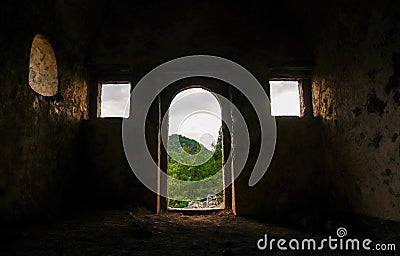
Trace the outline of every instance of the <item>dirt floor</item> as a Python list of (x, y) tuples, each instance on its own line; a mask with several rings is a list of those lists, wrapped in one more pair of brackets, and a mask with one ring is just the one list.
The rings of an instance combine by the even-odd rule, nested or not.
[(160, 214), (154, 214), (144, 210), (127, 211), (119, 210), (117, 211), (86, 211), (80, 214), (56, 220), (46, 224), (37, 224), (27, 228), (8, 228), (2, 230), (0, 238), (0, 255), (4, 256), (21, 255), (44, 256), (59, 255), (71, 256), (76, 255), (147, 255), (233, 255), (400, 255), (395, 253), (381, 253), (346, 251), (299, 251), (259, 250), (256, 245), (258, 240), (267, 233), (269, 238), (276, 238), (297, 239), (307, 238), (322, 239), (327, 234), (314, 234), (306, 233), (287, 228), (271, 225), (254, 220), (234, 216), (228, 210), (197, 215), (175, 212), (164, 212)]

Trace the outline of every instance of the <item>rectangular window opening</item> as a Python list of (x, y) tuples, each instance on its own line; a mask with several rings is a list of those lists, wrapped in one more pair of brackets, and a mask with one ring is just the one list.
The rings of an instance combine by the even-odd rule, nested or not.
[(128, 82), (112, 82), (108, 83), (99, 83), (98, 108), (98, 112), (97, 116), (101, 118), (107, 118), (114, 117), (127, 118), (129, 117), (130, 103), (130, 96), (131, 84)]
[(300, 117), (302, 116), (301, 105), (301, 89), (299, 85), (299, 81), (269, 81), (270, 85), (271, 112), (272, 116), (295, 116)]

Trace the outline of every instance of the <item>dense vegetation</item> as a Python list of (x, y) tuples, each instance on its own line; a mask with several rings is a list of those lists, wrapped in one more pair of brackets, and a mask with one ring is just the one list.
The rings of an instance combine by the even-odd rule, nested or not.
[[(195, 192), (192, 187), (185, 188), (184, 186), (180, 186), (177, 182), (170, 179), (168, 181), (168, 189), (169, 197), (173, 197), (177, 200), (169, 199), (168, 204), (170, 208), (181, 208), (186, 207), (191, 198), (192, 200), (194, 194), (202, 195), (193, 199), (200, 201), (207, 197), (208, 194), (222, 192), (218, 194), (222, 197), (223, 183), (222, 172), (219, 172), (222, 167), (222, 136), (220, 131), (219, 137), (217, 143), (213, 147), (212, 151), (208, 150), (205, 146), (195, 140), (176, 134), (170, 135), (168, 141), (168, 150), (169, 154), (168, 165), (168, 174), (172, 177), (176, 179), (188, 181), (197, 181), (212, 177), (208, 186), (197, 187)], [(188, 193), (189, 197), (183, 195), (182, 191), (186, 191)], [(197, 165), (195, 164), (200, 162), (203, 164)]]

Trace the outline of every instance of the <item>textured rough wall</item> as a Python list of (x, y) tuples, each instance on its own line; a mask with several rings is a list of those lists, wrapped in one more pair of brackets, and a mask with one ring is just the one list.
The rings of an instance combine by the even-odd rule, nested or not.
[[(1, 11), (1, 27), (4, 32), (0, 38), (0, 58), (2, 65), (0, 73), (0, 220), (16, 219), (56, 208), (71, 198), (75, 199), (81, 163), (81, 121), (88, 117), (87, 75), (83, 67), (85, 44), (85, 38), (81, 36), (87, 27), (84, 10), (71, 2), (69, 6), (53, 1), (37, 3), (21, 1), (6, 1)], [(39, 33), (45, 35), (51, 44), (57, 57), (59, 85), (58, 95), (52, 97), (44, 97), (35, 92), (28, 84), (29, 58), (33, 37)]]
[(41, 95), (46, 96), (55, 96), (58, 91), (58, 72), (57, 63), (53, 48), (48, 40), (44, 36), (37, 34), (32, 43), (31, 51), (30, 55), (29, 74), (29, 84), (32, 89)]
[(252, 71), (258, 69), (261, 74), (265, 74), (268, 65), (289, 65), (298, 64), (303, 65), (310, 60), (310, 50), (305, 43), (298, 24), (294, 18), (282, 20), (282, 15), (286, 15), (286, 10), (282, 9), (281, 1), (270, 1), (262, 3), (242, 3), (230, 1), (208, 1), (144, 2), (121, 1), (110, 6), (100, 25), (98, 33), (92, 43), (88, 57), (88, 62), (95, 67), (103, 65), (120, 64), (130, 65), (135, 80), (139, 79), (152, 69), (161, 64), (172, 59), (188, 55), (205, 54), (214, 55), (230, 59), (246, 66)]
[[(268, 90), (266, 75), (269, 68), (276, 66), (309, 66), (312, 55), (295, 18), (282, 20), (282, 15), (286, 15), (286, 10), (282, 8), (280, 0), (261, 4), (241, 4), (233, 2), (198, 1), (147, 3), (134, 4), (129, 1), (111, 5), (99, 28), (99, 32), (92, 42), (87, 60), (95, 74), (111, 72), (113, 76), (111, 80), (125, 80), (128, 76), (133, 86), (149, 71), (166, 61), (187, 55), (208, 54), (228, 58), (242, 65), (253, 73)], [(313, 164), (313, 159), (318, 159), (319, 145), (314, 141), (319, 139), (316, 129), (317, 124), (312, 120), (286, 119), (280, 123), (278, 129), (279, 138), (277, 155), (273, 165), (273, 170), (265, 176), (262, 183), (252, 188), (248, 187), (248, 180), (258, 153), (257, 144), (260, 138), (256, 130), (252, 131), (251, 138), (254, 143), (249, 161), (238, 182), (237, 205), (239, 214), (251, 216), (284, 218), (278, 215), (286, 213), (293, 209), (300, 211), (308, 210), (305, 206), (314, 200), (309, 184), (311, 177), (319, 167), (319, 163)], [(95, 187), (96, 191), (106, 190), (108, 186), (115, 194), (107, 198), (113, 198), (125, 191), (124, 197), (142, 197), (133, 190), (138, 183), (126, 167), (126, 161), (123, 156), (120, 134), (117, 125), (108, 123), (104, 120), (89, 120), (87, 130), (91, 137), (87, 145), (94, 145), (98, 142), (105, 146), (95, 146), (96, 151), (88, 152), (88, 158), (92, 159), (90, 168), (96, 169), (95, 178), (100, 185)], [(258, 122), (249, 109), (249, 104), (237, 100), (251, 124)], [(157, 130), (150, 129), (150, 147), (154, 147), (157, 140)], [(297, 139), (299, 135), (304, 144), (310, 139), (316, 138), (303, 148)], [(306, 152), (314, 156), (304, 160)], [(229, 94), (228, 87), (220, 89)], [(280, 162), (291, 163), (282, 167)], [(96, 86), (98, 81), (94, 81), (92, 87)]]
[[(126, 158), (122, 141), (122, 120), (118, 118), (112, 118), (110, 119), (91, 119), (84, 122), (84, 138), (81, 143), (85, 143), (85, 171), (82, 179), (86, 182), (83, 191), (85, 203), (89, 206), (99, 207), (116, 207), (128, 205), (131, 206), (146, 207), (155, 211), (156, 207), (156, 195), (148, 189), (140, 182), (132, 171)], [(153, 121), (147, 124), (147, 130), (152, 131), (156, 131), (152, 134), (157, 134), (157, 123), (158, 113), (154, 108), (151, 112), (155, 115)], [(149, 136), (149, 150), (157, 155), (157, 136)]]
[(328, 200), (331, 204), (331, 210), (355, 213), (399, 221), (400, 217), (400, 142), (398, 138), (400, 130), (400, 105), (399, 62), (400, 40), (399, 4), (394, 2), (386, 4), (382, 3), (374, 5), (368, 4), (359, 5), (350, 2), (333, 7), (317, 42), (316, 65), (313, 88), (314, 115), (321, 118), (324, 132), (323, 145), (325, 149), (327, 169), (322, 173), (325, 177)]
[[(291, 117), (276, 117), (277, 133), (276, 146), (272, 161), (265, 176), (253, 187), (248, 187), (248, 182), (258, 155), (258, 151), (256, 146), (260, 139), (260, 134), (254, 131), (255, 125), (251, 126), (250, 138), (253, 144), (250, 150), (250, 155), (249, 160), (235, 184), (237, 214), (266, 219), (269, 221), (275, 221), (285, 223), (292, 223), (298, 225), (303, 216), (316, 216), (323, 214), (326, 203), (324, 199), (323, 175), (320, 174), (324, 168), (322, 148), (320, 143), (321, 137), (319, 122), (312, 117), (305, 117), (301, 118)], [(251, 124), (255, 124), (257, 120), (255, 116), (251, 115), (243, 106), (245, 116)]]

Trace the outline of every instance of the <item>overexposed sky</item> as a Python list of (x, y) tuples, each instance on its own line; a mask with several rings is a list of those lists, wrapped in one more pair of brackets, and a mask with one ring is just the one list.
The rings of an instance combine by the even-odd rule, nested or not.
[(300, 101), (298, 85), (298, 81), (270, 81), (271, 110), (272, 116), (300, 116)]
[[(218, 101), (214, 95), (208, 91), (200, 88), (191, 88), (183, 91), (176, 95), (171, 104), (169, 111), (169, 135), (174, 134), (179, 134), (194, 139), (202, 144), (209, 149), (212, 149), (211, 145), (217, 142), (219, 130), (222, 124), (221, 117), (221, 109)], [(101, 117), (122, 117), (129, 118), (130, 94), (130, 84), (102, 84), (101, 101)]]
[(127, 118), (129, 117), (130, 95), (130, 84), (102, 84), (101, 101), (101, 117), (122, 117)]
[(179, 134), (196, 140), (200, 142), (209, 149), (212, 149), (211, 144), (217, 142), (219, 130), (222, 124), (221, 117), (221, 109), (218, 101), (214, 95), (206, 90), (199, 88), (191, 88), (183, 91), (176, 95), (171, 104), (169, 111), (169, 135), (174, 134)]

